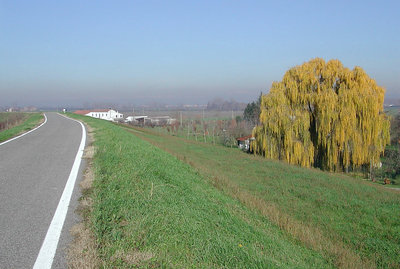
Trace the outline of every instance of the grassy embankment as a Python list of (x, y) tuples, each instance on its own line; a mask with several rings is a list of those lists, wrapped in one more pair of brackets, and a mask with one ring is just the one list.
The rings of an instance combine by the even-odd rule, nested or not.
[(267, 268), (288, 267), (308, 268), (312, 266), (320, 268), (333, 268), (332, 261), (326, 259), (318, 252), (308, 248), (302, 243), (293, 238), (255, 211), (250, 210), (239, 201), (214, 187), (209, 181), (189, 165), (115, 125), (101, 120), (78, 116), (73, 116), (82, 119), (95, 129), (94, 144), (96, 151), (93, 160), (93, 166), (95, 178), (92, 190), (84, 192), (84, 201), (92, 200), (92, 209), (84, 213), (96, 239), (97, 253), (100, 259), (100, 267), (109, 268), (152, 267), (205, 268)]
[(104, 267), (123, 267), (142, 266), (146, 267), (247, 268), (293, 267), (300, 268), (316, 268), (337, 267), (350, 268), (399, 267), (400, 237), (399, 194), (346, 176), (326, 173), (313, 169), (304, 169), (244, 154), (238, 150), (191, 141), (166, 135), (155, 134), (148, 130), (136, 130), (124, 128), (96, 119), (84, 118), (95, 130), (95, 145), (97, 149), (93, 161), (95, 176), (94, 188), (87, 194), (93, 201), (92, 210), (86, 213), (97, 242), (97, 251)]
[(28, 131), (36, 127), (39, 123), (43, 121), (44, 117), (41, 113), (27, 113), (13, 112), (11, 113), (0, 113), (0, 123), (4, 123), (8, 121), (10, 122), (5, 129), (0, 131), (0, 142), (2, 142), (12, 138), (18, 135)]
[(134, 131), (132, 133), (171, 153), (192, 166), (201, 174), (209, 179), (212, 184), (225, 193), (238, 200), (250, 209), (263, 216), (289, 234), (312, 249), (319, 252), (327, 259), (331, 259), (337, 266), (395, 268), (400, 265), (400, 218), (399, 214), (400, 202), (400, 193), (390, 190), (340, 174), (325, 173), (315, 169), (306, 169), (288, 165), (278, 161), (266, 160), (260, 157), (245, 154), (236, 149), (209, 145), (166, 135), (157, 134), (148, 129), (139, 129), (140, 132)]

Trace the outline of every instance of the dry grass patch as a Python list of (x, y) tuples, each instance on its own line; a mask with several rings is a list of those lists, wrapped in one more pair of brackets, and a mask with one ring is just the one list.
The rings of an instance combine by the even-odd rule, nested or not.
[(91, 145), (88, 145), (85, 150), (83, 156), (83, 158), (88, 159), (92, 159), (95, 153), (95, 147)]
[(135, 266), (140, 266), (142, 262), (148, 261), (149, 260), (154, 257), (154, 254), (150, 252), (142, 252), (134, 250), (129, 251), (125, 251), (119, 250), (110, 258), (114, 261), (117, 260), (121, 260), (128, 264), (128, 265)]
[(88, 125), (86, 125), (87, 133), (89, 144), (85, 149), (83, 158), (87, 159), (87, 165), (83, 179), (80, 183), (80, 185), (82, 196), (79, 201), (77, 212), (82, 217), (82, 222), (75, 225), (71, 228), (70, 232), (74, 239), (67, 251), (67, 256), (68, 268), (99, 268), (101, 264), (101, 261), (96, 250), (98, 249), (94, 235), (90, 228), (90, 223), (87, 212), (92, 211), (93, 199), (88, 195), (94, 180), (94, 174), (92, 161), (91, 161), (95, 153), (95, 148), (92, 144), (94, 140), (94, 129)]
[(73, 226), (70, 231), (74, 239), (73, 243), (69, 248), (67, 253), (68, 267), (72, 269), (79, 268), (99, 268), (101, 262), (97, 255), (97, 248), (95, 239), (92, 234), (89, 227), (87, 227), (84, 223), (80, 223)]
[(88, 167), (86, 170), (84, 175), (84, 179), (80, 182), (80, 186), (83, 193), (89, 190), (90, 190), (91, 187), (93, 183), (94, 179), (94, 173), (92, 168), (91, 170), (92, 163), (90, 162), (88, 163)]

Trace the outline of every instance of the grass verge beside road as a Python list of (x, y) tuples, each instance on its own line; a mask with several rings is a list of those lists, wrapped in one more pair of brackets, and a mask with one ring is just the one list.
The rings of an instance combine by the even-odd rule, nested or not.
[[(42, 113), (25, 113), (23, 121), (19, 124), (16, 125), (11, 128), (4, 130), (0, 132), (0, 142), (2, 142), (12, 138), (28, 131), (38, 126), (44, 119), (44, 117)], [(3, 114), (4, 118), (7, 116)]]
[(248, 208), (238, 200), (216, 188), (202, 175), (192, 167), (153, 145), (137, 137), (117, 126), (105, 121), (74, 115), (74, 117), (84, 121), (95, 129), (95, 144), (96, 152), (93, 159), (94, 180), (92, 189), (86, 194), (92, 199), (92, 209), (87, 212), (87, 222), (96, 239), (97, 253), (104, 268), (160, 267), (197, 268), (328, 268), (334, 267), (332, 260), (325, 257), (319, 252), (309, 248), (275, 225), (264, 216)]

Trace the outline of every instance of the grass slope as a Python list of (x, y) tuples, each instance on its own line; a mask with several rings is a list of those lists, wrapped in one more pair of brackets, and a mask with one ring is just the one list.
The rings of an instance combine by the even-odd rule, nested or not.
[(98, 252), (105, 268), (158, 267), (203, 268), (333, 268), (332, 261), (319, 252), (309, 248), (275, 225), (264, 216), (249, 209), (238, 200), (212, 185), (210, 181), (189, 165), (117, 126), (105, 121), (73, 115), (95, 128), (95, 143), (96, 151), (93, 161), (95, 180), (91, 196), (93, 200), (93, 208), (90, 213), (90, 223), (98, 244)]
[(140, 132), (134, 131), (132, 133), (173, 154), (196, 168), (199, 173), (208, 178), (216, 187), (237, 200), (255, 212), (261, 215), (307, 246), (316, 251), (339, 267), (359, 267), (398, 268), (400, 263), (400, 217), (399, 213), (400, 203), (400, 196), (398, 192), (388, 190), (344, 175), (327, 173), (314, 169), (304, 169), (283, 163), (245, 154), (235, 149), (195, 142), (166, 135), (157, 134), (147, 129), (139, 129)]
[[(24, 113), (27, 115), (23, 122), (20, 124), (13, 127), (9, 129), (4, 130), (0, 132), (0, 142), (2, 142), (12, 138), (20, 134), (28, 131), (34, 128), (42, 121), (44, 117), (41, 113)], [(5, 115), (1, 115), (2, 121), (5, 116)]]

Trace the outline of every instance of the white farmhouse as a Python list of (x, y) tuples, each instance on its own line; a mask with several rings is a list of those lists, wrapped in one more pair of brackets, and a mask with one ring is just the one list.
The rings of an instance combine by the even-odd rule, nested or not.
[(119, 112), (112, 109), (96, 109), (94, 110), (80, 110), (73, 112), (76, 114), (84, 115), (96, 118), (112, 121), (115, 121), (123, 119), (123, 114), (119, 113)]

